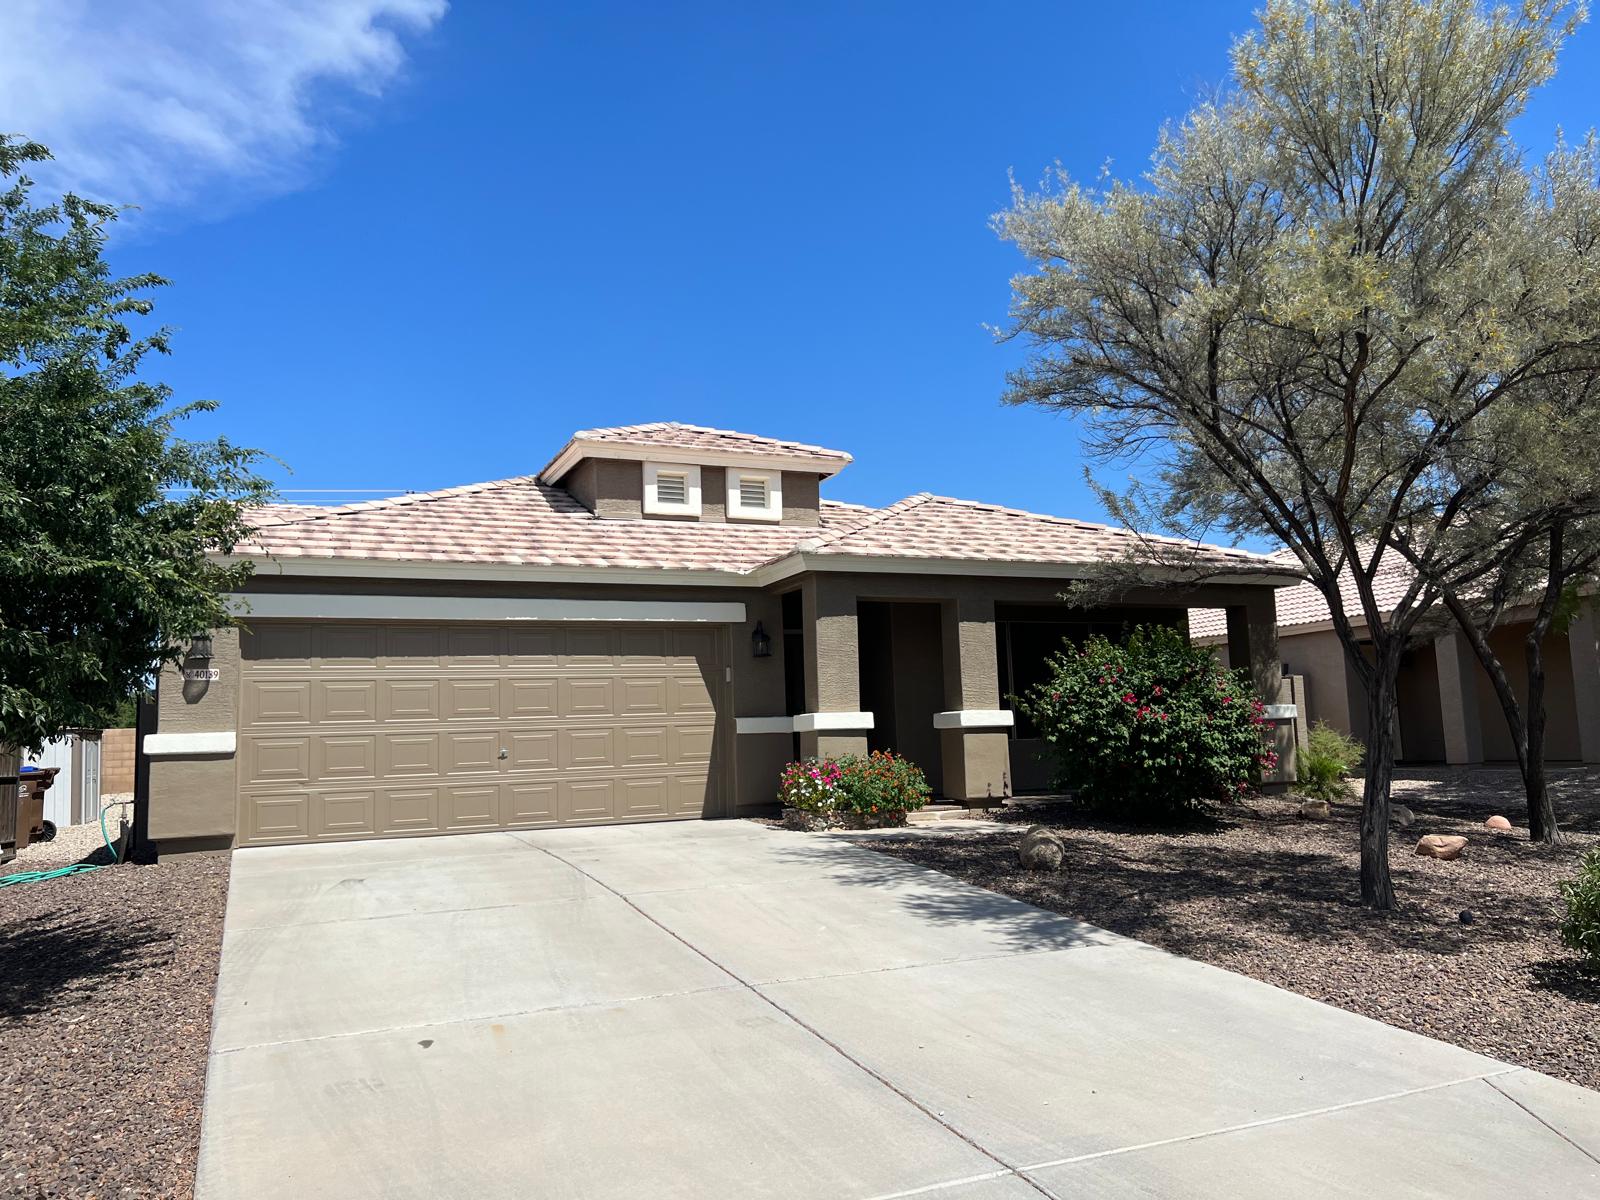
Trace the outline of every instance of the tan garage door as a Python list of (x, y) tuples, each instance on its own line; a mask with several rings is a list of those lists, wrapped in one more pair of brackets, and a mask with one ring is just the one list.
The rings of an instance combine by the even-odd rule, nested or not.
[(239, 747), (240, 843), (258, 844), (698, 817), (716, 813), (722, 794), (723, 634), (712, 626), (261, 622), (244, 633)]

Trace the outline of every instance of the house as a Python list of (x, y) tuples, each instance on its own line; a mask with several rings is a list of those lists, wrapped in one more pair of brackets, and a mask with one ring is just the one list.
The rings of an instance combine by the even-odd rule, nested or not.
[[(1405, 653), (1398, 682), (1399, 760), (1415, 764), (1515, 763), (1515, 753), (1509, 727), (1494, 687), (1463, 633), (1453, 627), (1428, 629)], [(1303, 677), (1307, 722), (1321, 722), (1363, 741), (1368, 729), (1366, 694), (1333, 628), (1328, 602), (1316, 585), (1303, 581), (1277, 593), (1279, 652), (1285, 673)], [(1600, 763), (1600, 656), (1593, 600), (1584, 604), (1566, 630), (1553, 632), (1545, 638), (1547, 761)], [(1526, 701), (1526, 641), (1534, 604), (1510, 608), (1489, 640), (1519, 698)], [(1402, 561), (1385, 560), (1374, 577), (1374, 593), (1384, 613), (1392, 612), (1411, 584), (1412, 574)], [(1228, 658), (1225, 614), (1214, 610), (1191, 613), (1191, 635), (1197, 643), (1218, 645)], [(1360, 638), (1367, 627), (1352, 579), (1341, 579), (1342, 604)]]
[(895, 748), (923, 766), (937, 795), (976, 803), (1047, 783), (1037, 741), (1016, 724), (1006, 698), (1040, 677), (1044, 656), (1065, 638), (1137, 622), (1185, 622), (1190, 606), (1220, 607), (1234, 616), (1232, 651), (1270, 688), (1278, 678), (1273, 590), (1289, 582), (1278, 563), (1248, 552), (1207, 546), (1201, 553), (1216, 575), (1200, 587), (1153, 580), (1112, 610), (1074, 610), (1059, 601), (1064, 582), (1127, 550), (1130, 534), (1107, 526), (921, 493), (880, 509), (820, 498), (820, 487), (852, 461), (846, 452), (675, 422), (578, 431), (538, 474), (336, 507), (278, 505), (258, 514), (252, 542), (237, 551), (258, 565), (238, 603), (244, 627), (214, 631), (160, 677), (155, 730), (142, 743), (150, 765), (148, 834), (164, 851), (476, 830), (729, 816), (771, 811), (779, 769), (793, 757)]

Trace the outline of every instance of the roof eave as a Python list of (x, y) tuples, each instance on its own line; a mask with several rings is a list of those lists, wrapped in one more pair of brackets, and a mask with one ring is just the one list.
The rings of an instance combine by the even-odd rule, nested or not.
[(791, 471), (831, 478), (854, 460), (842, 451), (835, 457), (824, 457), (638, 444), (573, 438), (536, 476), (543, 483), (554, 486), (586, 458), (644, 462), (645, 461), (717, 466), (739, 466)]

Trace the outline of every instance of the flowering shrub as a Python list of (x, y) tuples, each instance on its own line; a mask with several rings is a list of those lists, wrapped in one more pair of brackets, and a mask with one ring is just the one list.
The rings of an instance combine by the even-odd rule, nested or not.
[(839, 763), (832, 760), (809, 760), (788, 763), (780, 776), (779, 799), (784, 807), (811, 813), (824, 814), (836, 811), (842, 793), (840, 786), (842, 771)]
[(930, 792), (923, 771), (908, 759), (889, 751), (873, 751), (867, 757), (847, 756), (837, 761), (841, 772), (839, 809), (865, 816), (913, 811), (924, 807)]
[(1121, 645), (1099, 636), (1052, 658), (1050, 677), (1014, 702), (1039, 730), (1054, 760), (1056, 784), (1087, 807), (1131, 820), (1160, 820), (1243, 791), (1277, 763), (1277, 755), (1263, 744), (1264, 707), (1253, 695), (1246, 671), (1224, 669), (1210, 649), (1191, 646), (1181, 631), (1163, 626), (1137, 627)]
[(1558, 890), (1567, 912), (1560, 926), (1560, 935), (1566, 945), (1585, 955), (1592, 965), (1600, 968), (1600, 849), (1590, 851), (1581, 861), (1575, 878), (1558, 883)]
[(921, 769), (907, 759), (892, 752), (876, 751), (865, 757), (848, 755), (835, 759), (813, 759), (787, 764), (780, 777), (779, 800), (785, 807), (820, 815), (849, 814), (862, 817), (884, 817), (922, 808), (931, 792)]

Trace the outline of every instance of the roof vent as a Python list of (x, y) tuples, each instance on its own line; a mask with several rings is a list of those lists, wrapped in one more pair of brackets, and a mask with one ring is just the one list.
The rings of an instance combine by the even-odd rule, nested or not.
[(665, 505), (688, 505), (688, 481), (685, 473), (669, 473), (663, 471), (656, 475), (656, 494), (658, 503)]

